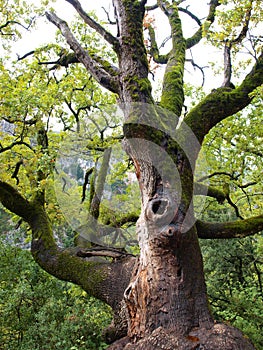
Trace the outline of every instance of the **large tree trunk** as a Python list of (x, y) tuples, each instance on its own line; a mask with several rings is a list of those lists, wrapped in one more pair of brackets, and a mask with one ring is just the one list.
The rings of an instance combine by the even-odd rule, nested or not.
[[(169, 136), (168, 127), (162, 126), (159, 131), (150, 125), (157, 125), (154, 121), (154, 115), (158, 120), (165, 112), (156, 107), (148, 107), (136, 105), (128, 109), (130, 115), (124, 127), (125, 136), (124, 147), (134, 163), (141, 192), (142, 206), (141, 214), (137, 224), (137, 231), (140, 248), (140, 257), (135, 267), (129, 284), (124, 293), (127, 311), (128, 328), (127, 337), (113, 344), (109, 349), (118, 349), (133, 350), (178, 349), (182, 350), (193, 349), (237, 349), (248, 350), (253, 348), (249, 341), (245, 340), (240, 331), (222, 324), (215, 324), (209, 310), (204, 276), (203, 265), (194, 218), (192, 205), (193, 191), (193, 162), (196, 158), (199, 150), (197, 143), (189, 139), (182, 141), (179, 136), (177, 140)], [(177, 128), (185, 137), (188, 133), (182, 127)], [(189, 157), (187, 144), (191, 144), (191, 156)], [(170, 116), (168, 111), (165, 116)]]
[[(141, 257), (130, 284), (125, 292), (129, 314), (129, 336), (140, 338), (144, 337), (159, 327), (172, 331), (177, 335), (184, 335), (189, 333), (193, 328), (198, 327), (210, 328), (213, 323), (207, 305), (207, 299), (203, 274), (201, 255), (195, 231), (193, 229), (182, 236), (179, 243), (174, 236), (165, 236), (159, 233), (159, 237), (156, 236), (144, 245), (144, 249), (141, 253)], [(176, 231), (176, 235), (181, 234)]]

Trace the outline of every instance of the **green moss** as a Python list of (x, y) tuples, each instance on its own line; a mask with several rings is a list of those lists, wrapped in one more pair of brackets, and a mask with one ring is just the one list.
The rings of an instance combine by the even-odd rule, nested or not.
[(127, 84), (127, 88), (130, 92), (132, 94), (134, 102), (135, 101), (140, 101), (140, 95), (143, 94), (148, 95), (146, 96), (151, 96), (151, 92), (152, 88), (151, 84), (148, 78), (139, 78), (135, 76), (126, 76), (124, 80)]
[(164, 77), (163, 83), (163, 87), (161, 99), (161, 106), (173, 112), (178, 116), (180, 116), (184, 101), (183, 79), (184, 75), (185, 54), (186, 46), (186, 42), (183, 36), (181, 22), (178, 12), (177, 4), (172, 4), (168, 6), (167, 5), (169, 14), (168, 16), (171, 28), (172, 34), (172, 42), (173, 46), (169, 56)]
[(88, 262), (81, 259), (75, 256), (71, 255), (66, 251), (61, 253), (57, 257), (57, 265), (56, 276), (61, 276), (58, 278), (65, 280), (70, 281), (79, 285), (87, 292), (91, 295), (95, 296), (99, 285), (104, 279), (103, 272), (98, 269), (98, 262)]
[(161, 106), (173, 112), (178, 116), (180, 116), (182, 108), (184, 101), (184, 97), (183, 80), (182, 71), (181, 67), (175, 66), (168, 68), (165, 74), (161, 99)]

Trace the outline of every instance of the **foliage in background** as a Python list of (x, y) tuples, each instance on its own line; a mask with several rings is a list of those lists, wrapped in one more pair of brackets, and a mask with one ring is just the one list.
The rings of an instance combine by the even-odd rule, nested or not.
[(263, 272), (263, 262), (262, 257), (263, 239), (262, 235), (258, 234), (253, 237), (248, 237), (241, 240), (207, 240), (201, 241), (202, 250), (204, 261), (205, 273), (209, 299), (215, 319), (226, 322), (241, 329), (252, 341), (258, 350), (263, 348), (262, 330), (263, 326), (263, 292), (262, 288)]
[(106, 348), (106, 344), (102, 340), (101, 331), (109, 324), (111, 317), (110, 309), (98, 300), (89, 297), (79, 287), (58, 280), (45, 272), (34, 263), (29, 251), (15, 247), (1, 241), (0, 246), (1, 255), (0, 266), (0, 334), (1, 350), (8, 350), (14, 349), (25, 350), (31, 349), (38, 350), (63, 349), (74, 350), (101, 350)]

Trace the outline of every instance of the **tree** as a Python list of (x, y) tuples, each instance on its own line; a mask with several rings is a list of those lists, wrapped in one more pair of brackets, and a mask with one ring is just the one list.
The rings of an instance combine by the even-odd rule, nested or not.
[[(65, 21), (61, 19), (53, 12), (46, 12), (47, 19), (58, 27), (72, 51), (59, 56), (55, 64), (66, 66), (77, 62), (82, 63), (91, 77), (104, 88), (116, 95), (125, 119), (123, 130), (123, 146), (134, 166), (141, 193), (141, 213), (137, 222), (137, 231), (141, 255), (137, 258), (122, 251), (88, 248), (62, 249), (56, 243), (48, 216), (45, 185), (51, 170), (41, 166), (35, 169), (30, 193), (22, 192), (20, 188), (6, 176), (0, 181), (0, 198), (3, 205), (28, 223), (32, 231), (31, 251), (36, 262), (45, 270), (56, 277), (79, 285), (91, 295), (108, 303), (115, 312), (114, 324), (108, 337), (112, 341), (116, 340), (108, 349), (192, 349), (196, 348), (217, 349), (253, 349), (252, 344), (236, 329), (222, 323), (214, 323), (208, 306), (201, 253), (198, 238), (241, 238), (259, 232), (263, 227), (263, 215), (226, 222), (207, 222), (196, 220), (192, 201), (194, 193), (212, 196), (220, 202), (227, 201), (234, 207), (228, 188), (207, 187), (205, 180), (210, 177), (205, 174), (194, 186), (194, 171), (201, 146), (211, 129), (223, 131), (218, 125), (227, 118), (243, 110), (252, 103), (256, 96), (260, 97), (263, 78), (263, 59), (260, 39), (253, 32), (262, 17), (260, 1), (211, 1), (205, 19), (201, 20), (186, 7), (181, 6), (182, 1), (157, 1), (157, 5), (147, 6), (147, 1), (113, 0), (115, 20), (116, 35), (87, 14), (78, 0), (67, 0), (87, 25), (102, 37), (115, 54), (115, 60), (111, 57), (102, 57), (76, 38)], [(207, 94), (188, 112), (184, 114), (184, 70), (188, 60), (186, 53), (200, 43), (205, 35), (216, 47), (224, 49), (223, 85)], [(24, 133), (24, 125), (31, 123), (38, 128), (38, 147), (35, 156), (52, 162), (53, 155), (49, 155), (46, 130), (43, 124), (32, 118), (23, 122), (15, 131), (21, 136), (10, 145), (1, 147), (3, 153), (19, 145), (31, 149)], [(168, 53), (159, 52), (154, 24), (146, 16), (146, 11), (161, 11), (170, 25), (171, 47)], [(245, 77), (237, 79), (236, 88), (232, 82), (233, 72), (238, 73), (238, 52), (247, 44), (248, 38), (253, 59), (250, 70)], [(149, 75), (150, 71), (149, 58), (158, 64), (165, 66), (160, 100), (154, 101)], [(181, 12), (189, 17), (197, 24), (197, 30), (190, 38), (185, 38), (180, 17)], [(100, 226), (89, 221), (91, 231), (100, 237)], [(93, 255), (106, 255), (113, 260), (94, 261)], [(17, 172), (20, 163), (13, 162), (13, 179), (18, 181)], [(18, 120), (9, 116), (8, 122), (18, 124)], [(148, 33), (148, 44), (145, 40), (144, 32)], [(52, 108), (48, 101), (44, 101), (47, 107)], [(210, 172), (212, 177), (219, 174)], [(10, 106), (6, 103), (6, 113)], [(254, 149), (247, 152), (259, 152)], [(234, 71), (233, 62), (237, 63)]]

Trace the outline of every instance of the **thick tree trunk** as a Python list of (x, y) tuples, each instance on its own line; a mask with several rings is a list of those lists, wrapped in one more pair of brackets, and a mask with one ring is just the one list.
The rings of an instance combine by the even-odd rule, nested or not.
[[(142, 208), (140, 217), (137, 223), (137, 231), (140, 248), (140, 258), (135, 266), (131, 280), (124, 293), (124, 298), (126, 303), (128, 326), (127, 337), (121, 339), (110, 346), (110, 350), (133, 350), (177, 349), (181, 350), (200, 349), (212, 350), (219, 349), (228, 349), (251, 350), (255, 348), (248, 342), (237, 329), (221, 324), (215, 324), (209, 310), (203, 268), (203, 264), (195, 224), (191, 219), (194, 215), (191, 203), (193, 195), (193, 171), (191, 161), (187, 157), (187, 150), (183, 150), (182, 143), (174, 140), (165, 132), (146, 125), (147, 111), (143, 109), (143, 118), (136, 106), (133, 110), (124, 127), (125, 137), (124, 146), (126, 151), (133, 160), (142, 196)], [(152, 121), (154, 115), (159, 118), (158, 113), (153, 114), (151, 109), (150, 117)], [(191, 148), (195, 158), (198, 153), (197, 149)], [(176, 170), (180, 176), (175, 176)], [(191, 144), (191, 139), (186, 141)], [(142, 117), (144, 120), (141, 127)]]
[(178, 335), (184, 335), (189, 333), (193, 328), (198, 327), (210, 328), (213, 322), (208, 309), (207, 300), (201, 256), (196, 235), (193, 228), (182, 236), (179, 243), (173, 236), (165, 236), (160, 233), (159, 238), (154, 234), (154, 238), (144, 245), (144, 249), (141, 253), (141, 257), (130, 284), (126, 290), (125, 293), (129, 315), (129, 337), (142, 338), (159, 327), (171, 330)]

